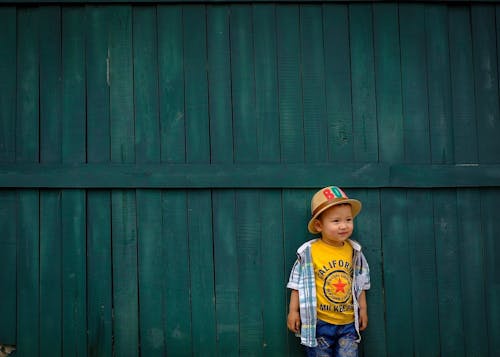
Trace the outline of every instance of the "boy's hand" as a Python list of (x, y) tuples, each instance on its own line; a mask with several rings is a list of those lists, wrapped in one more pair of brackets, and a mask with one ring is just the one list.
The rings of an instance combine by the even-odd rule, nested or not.
[(289, 330), (295, 333), (299, 333), (301, 324), (300, 315), (298, 311), (290, 311), (288, 315), (287, 322), (287, 326)]
[(365, 307), (364, 309), (360, 309), (359, 314), (359, 330), (362, 331), (366, 329), (368, 325), (368, 319), (367, 310)]
[(362, 331), (366, 329), (368, 325), (368, 317), (367, 308), (366, 295), (365, 291), (362, 291), (358, 299), (359, 305), (359, 330)]

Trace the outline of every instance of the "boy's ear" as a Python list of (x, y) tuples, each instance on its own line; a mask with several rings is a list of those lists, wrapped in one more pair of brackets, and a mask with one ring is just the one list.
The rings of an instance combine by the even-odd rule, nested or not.
[(321, 232), (322, 230), (322, 225), (320, 220), (316, 219), (314, 221), (314, 229), (315, 227), (316, 231)]

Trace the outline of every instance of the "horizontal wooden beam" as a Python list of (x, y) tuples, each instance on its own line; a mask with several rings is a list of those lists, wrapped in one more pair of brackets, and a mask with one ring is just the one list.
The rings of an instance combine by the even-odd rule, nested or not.
[(236, 164), (232, 165), (208, 164), (85, 164), (78, 165), (48, 164), (30, 164), (13, 163), (0, 165), (0, 188), (314, 188), (335, 184), (343, 187), (360, 188), (404, 187), (409, 188), (454, 187), (500, 187), (500, 165), (414, 165), (398, 164), (394, 165), (380, 164)]

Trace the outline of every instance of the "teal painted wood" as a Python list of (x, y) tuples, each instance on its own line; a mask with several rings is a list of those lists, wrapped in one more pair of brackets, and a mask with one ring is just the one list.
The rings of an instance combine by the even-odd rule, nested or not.
[(112, 280), (111, 217), (111, 194), (107, 191), (87, 190), (87, 250), (88, 254), (87, 261), (87, 300), (88, 356), (99, 356), (112, 354), (113, 325), (112, 304)]
[[(307, 223), (310, 216), (310, 199), (314, 193), (309, 190), (294, 190), (284, 189), (282, 192), (282, 209), (285, 259), (285, 287), (288, 280), (290, 271), (297, 257), (296, 252), (299, 247), (305, 242), (313, 238), (307, 230)], [(300, 340), (291, 332), (287, 330), (288, 345), (287, 356), (302, 356), (304, 353), (303, 348), (300, 344)], [(290, 294), (290, 290), (286, 289), (286, 313), (288, 314), (288, 307)]]
[(474, 340), (488, 340), (488, 335), (487, 330), (484, 325), (489, 313), (486, 309), (485, 303), (485, 291), (486, 287), (484, 278), (485, 274), (485, 261), (484, 257), (485, 253), (485, 240), (481, 223), (475, 227), (471, 224), (465, 222), (482, 222), (481, 211), (481, 204), (479, 192), (475, 189), (464, 189), (457, 192), (457, 217), (459, 224), (459, 240), (460, 262), (468, 268), (461, 271), (462, 304), (462, 311), (464, 327), (464, 335), (468, 336), (465, 345), (465, 355), (488, 355), (488, 344), (482, 344), (468, 343), (469, 339)]
[[(139, 294), (140, 310), (139, 322), (140, 326), (140, 353), (150, 356), (160, 356), (166, 354), (165, 334), (163, 330), (164, 314), (158, 312), (158, 306), (162, 305), (164, 287), (166, 283), (162, 266), (166, 245), (162, 238), (161, 190), (136, 190), (137, 209)], [(158, 108), (157, 58), (156, 27), (157, 20), (155, 7), (134, 8), (133, 19), (133, 28), (142, 30), (133, 32), (134, 54), (134, 98), (136, 141), (136, 162), (159, 162), (161, 154), (160, 144)]]
[(230, 10), (228, 6), (209, 6), (207, 9), (207, 39), (208, 61), (209, 102), (210, 114), (210, 133), (211, 163), (229, 163), (233, 162), (234, 153), (232, 149), (233, 143), (232, 99), (231, 86), (231, 71), (227, 70), (231, 67), (230, 38), (229, 20)]
[[(87, 197), (87, 327), (88, 331), (87, 346), (88, 356), (112, 355), (112, 350), (113, 319), (112, 314), (112, 260), (111, 237), (111, 196), (109, 191), (87, 190)], [(87, 162), (110, 162), (110, 140), (109, 93), (107, 65), (108, 61), (108, 37), (101, 34), (108, 34), (108, 24), (107, 19), (110, 15), (111, 7), (87, 7), (86, 73), (87, 83)]]
[(17, 71), (16, 62), (16, 8), (12, 7), (0, 7), (0, 35), (0, 55), (2, 59), (0, 70), (0, 75), (2, 79), (0, 83), (0, 162), (12, 162), (15, 158), (15, 136), (12, 134), (15, 132), (16, 112), (16, 75)]
[[(499, 268), (497, 263), (500, 252), (500, 247), (496, 238), (500, 232), (500, 224), (494, 208), (500, 197), (499, 192), (493, 189), (487, 189), (480, 192), (481, 204), (481, 214), (484, 221), (481, 232), (484, 237), (484, 259), (485, 281), (489, 281), (498, 275)], [(494, 355), (500, 353), (500, 342), (491, 336), (496, 336), (500, 330), (500, 321), (495, 317), (500, 315), (500, 308), (496, 302), (500, 296), (500, 291), (497, 283), (492, 286), (487, 286), (486, 293), (485, 307), (487, 312), (486, 329), (487, 327), (489, 354)]]
[(110, 39), (109, 54), (110, 119), (111, 118), (110, 128), (111, 138), (111, 162), (135, 162), (135, 157), (134, 146), (135, 138), (133, 114), (134, 113), (133, 100), (133, 85), (132, 44), (132, 8), (128, 6), (113, 8), (113, 15), (109, 22), (109, 35)]
[(53, 41), (61, 38), (61, 12), (59, 7), (55, 6), (44, 7), (39, 10), (40, 24), (40, 108), (40, 162), (62, 162), (62, 156), (61, 134), (62, 130), (62, 75), (63, 75), (61, 47), (60, 41)]
[(217, 352), (216, 338), (214, 265), (213, 258), (213, 235), (211, 203), (211, 192), (207, 190), (197, 190), (188, 192), (188, 221), (189, 253), (190, 289), (191, 303), (190, 307), (191, 315), (188, 314), (189, 309), (184, 312), (184, 317), (191, 318), (192, 328), (192, 347), (194, 355), (201, 355), (214, 356)]
[(327, 123), (325, 119), (326, 110), (325, 85), (324, 78), (325, 74), (324, 51), (323, 24), (321, 20), (322, 16), (322, 9), (320, 5), (301, 5), (300, 10), (300, 31), (301, 67), (302, 95), (304, 124), (305, 162), (328, 162), (328, 151), (324, 149), (328, 146), (328, 138)]
[(374, 46), (376, 84), (378, 135), (379, 139), (378, 143), (379, 157), (382, 162), (399, 162), (403, 161), (405, 151), (404, 148), (405, 136), (403, 132), (403, 104), (401, 71), (402, 67), (399, 31), (398, 4), (375, 4), (373, 8)]
[(215, 297), (216, 301), (217, 341), (217, 355), (238, 355), (240, 347), (239, 334), (240, 330), (239, 301), (239, 274), (238, 245), (236, 227), (236, 219), (235, 194), (234, 190), (214, 190), (212, 194), (213, 216), (214, 244)]
[[(85, 355), (87, 351), (87, 325), (86, 302), (87, 295), (86, 286), (86, 195), (84, 190), (63, 190), (62, 195), (62, 235), (64, 239), (62, 245), (62, 307), (63, 355)], [(85, 76), (85, 9), (81, 7), (73, 7), (62, 10), (62, 61), (63, 73), (62, 84), (63, 88), (62, 103), (62, 158), (63, 162), (81, 163), (86, 161), (86, 112), (85, 85), (83, 80)]]
[(465, 356), (465, 346), (464, 323), (462, 311), (463, 302), (460, 277), (457, 273), (457, 268), (461, 263), (459, 234), (457, 216), (457, 204), (456, 191), (451, 189), (434, 192), (434, 216), (436, 247), (436, 256), (439, 260), (437, 267), (437, 282), (439, 317), (440, 327), (439, 331), (441, 348), (441, 355), (448, 355)]
[(39, 194), (37, 190), (23, 190), (18, 193), (17, 210), (17, 245), (18, 249), (17, 270), (17, 329), (16, 338), (18, 353), (21, 356), (39, 356), (40, 336), (39, 326), (40, 320), (40, 307), (39, 303), (40, 295), (40, 285), (39, 268), (40, 264), (39, 243)]
[(499, 81), (498, 66), (493, 64), (498, 63), (497, 42), (496, 37), (497, 29), (495, 23), (495, 7), (490, 5), (471, 6), (471, 17), (474, 67), (476, 115), (478, 135), (478, 150), (479, 162), (494, 162), (498, 161), (500, 150), (500, 144), (497, 139), (500, 132), (499, 93), (498, 85), (493, 85)]
[[(62, 356), (63, 326), (62, 291), (63, 287), (62, 274), (62, 221), (61, 192), (57, 190), (40, 191), (40, 336), (40, 355), (47, 355)], [(45, 7), (40, 9), (40, 144), (40, 162), (62, 162), (62, 57), (60, 42), (52, 40), (61, 38), (61, 12), (59, 7)]]
[(183, 10), (183, 27), (184, 35), (183, 39), (184, 49), (185, 110), (186, 132), (186, 158), (188, 163), (206, 163), (210, 162), (210, 148), (208, 106), (208, 88), (206, 68), (206, 53), (207, 49), (206, 38), (206, 16), (205, 7), (193, 6), (186, 6)]
[(399, 9), (401, 53), (402, 86), (403, 102), (405, 158), (406, 162), (419, 163), (425, 163), (430, 162), (430, 140), (428, 110), (428, 90), (427, 83), (425, 34), (422, 30), (422, 25), (425, 24), (425, 7), (421, 4), (400, 4)]
[(16, 312), (17, 303), (16, 299), (17, 293), (16, 284), (17, 258), (16, 223), (17, 214), (16, 210), (17, 200), (17, 196), (16, 192), (4, 190), (0, 190), (0, 202), (3, 202), (0, 206), (0, 227), (2, 234), (0, 237), (0, 248), (5, 256), (5, 260), (3, 263), (3, 269), (0, 270), (0, 283), (3, 287), (0, 293), (0, 298), (3, 302), (0, 306), (0, 312), (5, 318), (5, 324), (0, 325), (0, 339), (4, 344), (16, 345), (17, 319)]
[(255, 74), (255, 116), (257, 123), (257, 140), (258, 162), (280, 162), (280, 118), (278, 110), (279, 106), (277, 66), (276, 10), (276, 7), (272, 4), (260, 4), (253, 6), (253, 33), (254, 31), (253, 43)]
[(349, 4), (349, 11), (350, 51), (351, 61), (352, 101), (353, 111), (354, 159), (358, 162), (375, 162), (379, 160), (376, 112), (373, 35), (373, 16), (371, 4)]
[(381, 231), (380, 193), (379, 190), (360, 190), (348, 189), (346, 193), (350, 197), (355, 198), (361, 201), (363, 206), (361, 214), (356, 218), (353, 239), (358, 241), (362, 245), (364, 254), (368, 262), (370, 269), (371, 289), (366, 293), (369, 319), (369, 324), (367, 329), (362, 334), (362, 341), (361, 346), (365, 356), (375, 355), (386, 356), (388, 343), (386, 337), (387, 331), (385, 323), (385, 301), (383, 277), (383, 249)]
[(62, 323), (63, 319), (62, 288), (63, 290), (62, 267), (62, 220), (61, 192), (53, 190), (40, 192), (40, 328), (40, 355), (47, 354), (57, 356), (62, 356), (63, 328)]
[(348, 6), (344, 4), (324, 4), (323, 11), (325, 78), (326, 108), (326, 115), (328, 135), (328, 157), (331, 162), (343, 163), (352, 161), (354, 157), (353, 140), (352, 104), (351, 87), (350, 44), (349, 33)]
[(340, 165), (322, 164), (237, 164), (233, 165), (213, 164), (174, 165), (154, 164), (98, 164), (74, 165), (46, 164), (20, 164), (0, 164), (0, 186), (7, 188), (185, 188), (313, 188), (330, 185), (332, 176), (340, 187), (372, 188), (391, 187), (425, 188), (454, 187), (499, 187), (500, 165), (460, 164), (456, 165), (368, 164), (344, 164)]
[(257, 190), (241, 190), (236, 193), (236, 228), (238, 252), (238, 269), (239, 287), (238, 291), (240, 332), (239, 335), (239, 353), (243, 355), (252, 355), (257, 356), (263, 354), (262, 317), (261, 305), (265, 303), (262, 299), (261, 281), (264, 267), (261, 264), (261, 239), (260, 234), (259, 199)]
[[(139, 304), (138, 299), (137, 230), (136, 219), (137, 211), (135, 190), (112, 190), (112, 215), (113, 287), (113, 300), (114, 322), (113, 328), (114, 348), (114, 353), (118, 355), (131, 356), (139, 356)], [(110, 22), (110, 97), (111, 147), (111, 162), (135, 162), (135, 142), (133, 96), (132, 35), (132, 6), (121, 6), (113, 9), (113, 16)]]
[(193, 356), (191, 309), (190, 290), (190, 265), (187, 206), (187, 194), (181, 190), (172, 190), (162, 192), (162, 217), (163, 227), (162, 235), (166, 245), (164, 267), (166, 284), (163, 289), (164, 298), (161, 305), (161, 312), (166, 315), (163, 327), (165, 334), (167, 349), (167, 353), (178, 354), (182, 356)]
[(428, 98), (430, 127), (431, 145), (431, 157), (433, 163), (452, 163), (454, 160), (453, 129), (451, 95), (450, 60), (448, 36), (448, 14), (447, 7), (442, 5), (430, 5), (426, 7), (425, 19), (426, 37), (427, 67), (428, 89)]
[(302, 90), (300, 76), (300, 67), (299, 8), (294, 4), (276, 8), (277, 35), (278, 79), (280, 126), (281, 161), (288, 163), (303, 162), (304, 158), (303, 117)]
[(186, 153), (185, 150), (185, 119), (184, 96), (184, 72), (183, 49), (182, 6), (157, 6), (158, 43), (159, 89), (160, 102), (159, 106), (160, 116), (161, 146), (161, 158), (162, 162), (185, 162)]
[(253, 54), (252, 12), (250, 5), (236, 5), (231, 7), (230, 39), (231, 55), (231, 68), (232, 98), (234, 138), (234, 158), (236, 162), (253, 162), (258, 159), (257, 144), (257, 123), (255, 119), (255, 84), (254, 80), (255, 76)]
[(460, 163), (478, 163), (477, 132), (477, 123), (475, 114), (472, 40), (470, 24), (470, 12), (468, 7), (460, 6), (449, 8), (449, 31), (450, 71), (451, 75), (453, 115), (454, 120), (453, 124), (455, 155), (455, 162)]
[[(40, 339), (39, 326), (39, 314), (40, 284), (39, 265), (40, 259), (39, 244), (39, 194), (37, 190), (23, 190), (18, 193), (17, 211), (18, 215), (16, 232), (18, 249), (17, 270), (17, 344), (20, 356), (37, 356), (39, 352)], [(38, 123), (39, 111), (38, 107), (39, 97), (39, 62), (38, 31), (32, 31), (38, 28), (38, 22), (37, 9), (28, 8), (17, 11), (17, 38), (19, 42), (17, 49), (17, 81), (24, 84), (17, 87), (17, 114), (15, 139), (16, 145), (16, 162), (37, 162), (39, 157), (39, 128)]]
[[(235, 214), (235, 197), (234, 190), (212, 190), (215, 289), (216, 326), (217, 342), (217, 355), (237, 355), (239, 350), (239, 335), (238, 264)], [(210, 117), (211, 144), (211, 163), (233, 163), (233, 132), (232, 117), (231, 72), (227, 70), (231, 65), (229, 20), (230, 16), (230, 8), (226, 6), (207, 6), (208, 79), (209, 83)]]
[[(193, 354), (215, 355), (216, 351), (215, 290), (213, 260), (213, 245), (211, 199), (211, 194), (209, 190), (189, 191), (187, 204), (188, 214), (189, 258), (190, 268), (191, 298), (191, 314)], [(206, 62), (206, 10), (204, 6), (200, 7), (186, 6), (183, 15), (185, 68), (186, 143), (187, 163), (210, 163), (210, 148), (208, 106)]]
[[(1, 7), (0, 12), (0, 57), (2, 61), (0, 67), (0, 75), (2, 79), (0, 83), (0, 162), (14, 162), (15, 155), (16, 91), (16, 9), (12, 7)], [(0, 326), (0, 340), (8, 344), (15, 344), (17, 327), (16, 308), (16, 298), (17, 294), (16, 283), (17, 252), (16, 231), (16, 207), (17, 197), (16, 192), (0, 190), (0, 199), (2, 203), (0, 209), (0, 217), (4, 217), (0, 222), (0, 229), (3, 233), (0, 239), (1, 250), (5, 256), (4, 268), (0, 272), (0, 285), (4, 287), (0, 293), (0, 299), (4, 302), (0, 306), (0, 315), (5, 317), (6, 323)]]
[[(412, 309), (413, 304), (411, 286), (408, 278), (411, 276), (410, 251), (408, 236), (409, 230), (407, 217), (408, 207), (407, 195), (405, 190), (396, 189), (381, 191), (381, 226), (382, 244), (384, 248), (383, 261), (385, 298), (386, 304), (386, 314), (387, 348), (388, 355), (413, 355), (415, 351)], [(406, 316), (402, 320), (401, 316)]]
[(160, 146), (160, 124), (158, 116), (159, 109), (158, 96), (158, 55), (157, 50), (158, 46), (157, 41), (157, 22), (156, 7), (139, 7), (133, 9), (133, 19), (132, 28), (137, 30), (133, 31), (133, 79), (135, 133), (135, 142), (136, 162), (141, 163), (154, 162), (159, 164), (161, 155)]
[(411, 267), (411, 273), (409, 277), (411, 293), (414, 349), (416, 356), (440, 356), (440, 351), (439, 331), (439, 321), (437, 281), (437, 269), (436, 246), (433, 219), (433, 193), (428, 191), (407, 190), (408, 213), (407, 217), (408, 227), (409, 262)]
[(264, 191), (260, 191), (260, 205), (259, 209), (260, 215), (261, 263), (262, 267), (261, 274), (261, 285), (262, 287), (261, 298), (263, 302), (262, 307), (263, 327), (262, 325), (263, 341), (263, 355), (275, 356), (282, 354), (287, 350), (287, 331), (285, 325), (286, 318), (288, 311), (286, 303), (288, 293), (284, 287), (289, 275), (289, 267), (285, 265), (285, 261), (288, 260), (285, 256), (283, 226), (283, 217), (277, 213), (282, 211), (282, 194), (280, 190), (268, 190)]

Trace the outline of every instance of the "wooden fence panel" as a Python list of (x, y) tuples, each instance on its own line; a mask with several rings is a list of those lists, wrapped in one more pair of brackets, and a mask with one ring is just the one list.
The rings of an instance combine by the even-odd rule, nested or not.
[(50, 4), (0, 6), (0, 247), (3, 256), (0, 274), (0, 343), (17, 344), (17, 355), (161, 356), (186, 355), (298, 356), (304, 354), (296, 338), (286, 330), (289, 291), (285, 287), (297, 247), (310, 237), (306, 229), (312, 193), (326, 184), (338, 184), (364, 203), (353, 237), (362, 243), (371, 268), (372, 288), (368, 293), (370, 327), (363, 333), (362, 356), (492, 356), (500, 354), (498, 260), (500, 163), (498, 89), (500, 6), (490, 3), (303, 2), (208, 2), (190, 3)]

